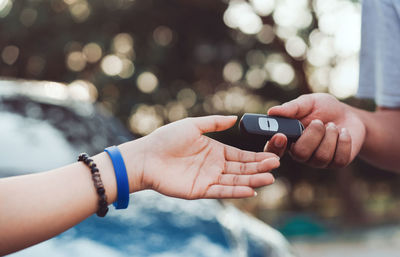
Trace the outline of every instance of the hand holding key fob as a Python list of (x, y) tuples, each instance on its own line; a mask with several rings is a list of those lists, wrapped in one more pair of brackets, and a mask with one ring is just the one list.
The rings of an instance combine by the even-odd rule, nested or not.
[(277, 133), (283, 133), (287, 138), (289, 142), (296, 142), (301, 135), (304, 130), (304, 126), (299, 120), (275, 116), (271, 116), (260, 114), (245, 113), (242, 117), (240, 121), (239, 127), (241, 132), (248, 135), (258, 135), (265, 136), (269, 140)]

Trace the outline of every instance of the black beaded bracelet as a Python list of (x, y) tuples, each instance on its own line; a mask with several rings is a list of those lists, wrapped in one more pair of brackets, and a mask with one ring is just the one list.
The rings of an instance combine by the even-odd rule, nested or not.
[(98, 217), (103, 217), (107, 214), (108, 210), (109, 210), (107, 201), (107, 197), (105, 193), (105, 189), (100, 176), (99, 170), (93, 160), (89, 158), (88, 154), (84, 153), (83, 153), (79, 155), (78, 160), (84, 162), (90, 169), (92, 176), (92, 180), (93, 180), (96, 191), (99, 196), (99, 200), (98, 203), (99, 207), (96, 213)]

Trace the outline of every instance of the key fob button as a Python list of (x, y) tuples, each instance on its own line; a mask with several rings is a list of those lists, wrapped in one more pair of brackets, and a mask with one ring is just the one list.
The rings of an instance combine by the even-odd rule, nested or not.
[(271, 131), (274, 132), (278, 131), (279, 127), (278, 123), (276, 119), (270, 118), (260, 117), (258, 121), (259, 123), (260, 129), (267, 131)]

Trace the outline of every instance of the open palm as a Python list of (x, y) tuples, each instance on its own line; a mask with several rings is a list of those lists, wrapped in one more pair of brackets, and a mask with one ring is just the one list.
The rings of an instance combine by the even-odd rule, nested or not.
[(274, 180), (273, 176), (267, 172), (279, 166), (279, 160), (275, 154), (269, 153), (257, 153), (245, 151), (225, 145), (202, 134), (204, 133), (224, 130), (234, 125), (237, 117), (229, 116), (209, 116), (197, 118), (188, 118), (160, 128), (147, 137), (149, 147), (146, 151), (143, 178), (148, 187), (166, 195), (188, 199), (209, 198), (228, 198), (249, 197), (254, 195), (253, 188), (271, 184)]

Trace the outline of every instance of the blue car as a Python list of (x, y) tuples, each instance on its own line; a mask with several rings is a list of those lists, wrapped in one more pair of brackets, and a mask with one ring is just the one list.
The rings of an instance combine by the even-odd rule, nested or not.
[[(142, 191), (132, 195), (129, 209), (116, 211), (112, 207), (105, 218), (99, 218), (94, 215), (56, 237), (29, 248), (15, 253), (9, 256), (75, 256), (155, 256), (159, 257), (176, 256), (252, 256), (288, 257), (294, 255), (288, 242), (280, 233), (262, 222), (242, 212), (232, 205), (216, 200), (184, 200), (167, 197), (152, 191)], [(100, 152), (107, 146), (114, 145), (133, 139), (132, 135), (114, 118), (99, 106), (75, 97), (67, 85), (51, 82), (24, 81), (1, 79), (0, 84), (0, 146), (7, 151), (2, 150), (0, 157), (0, 177), (4, 177), (42, 171), (61, 166), (75, 161), (80, 152), (87, 152), (93, 154)]]

